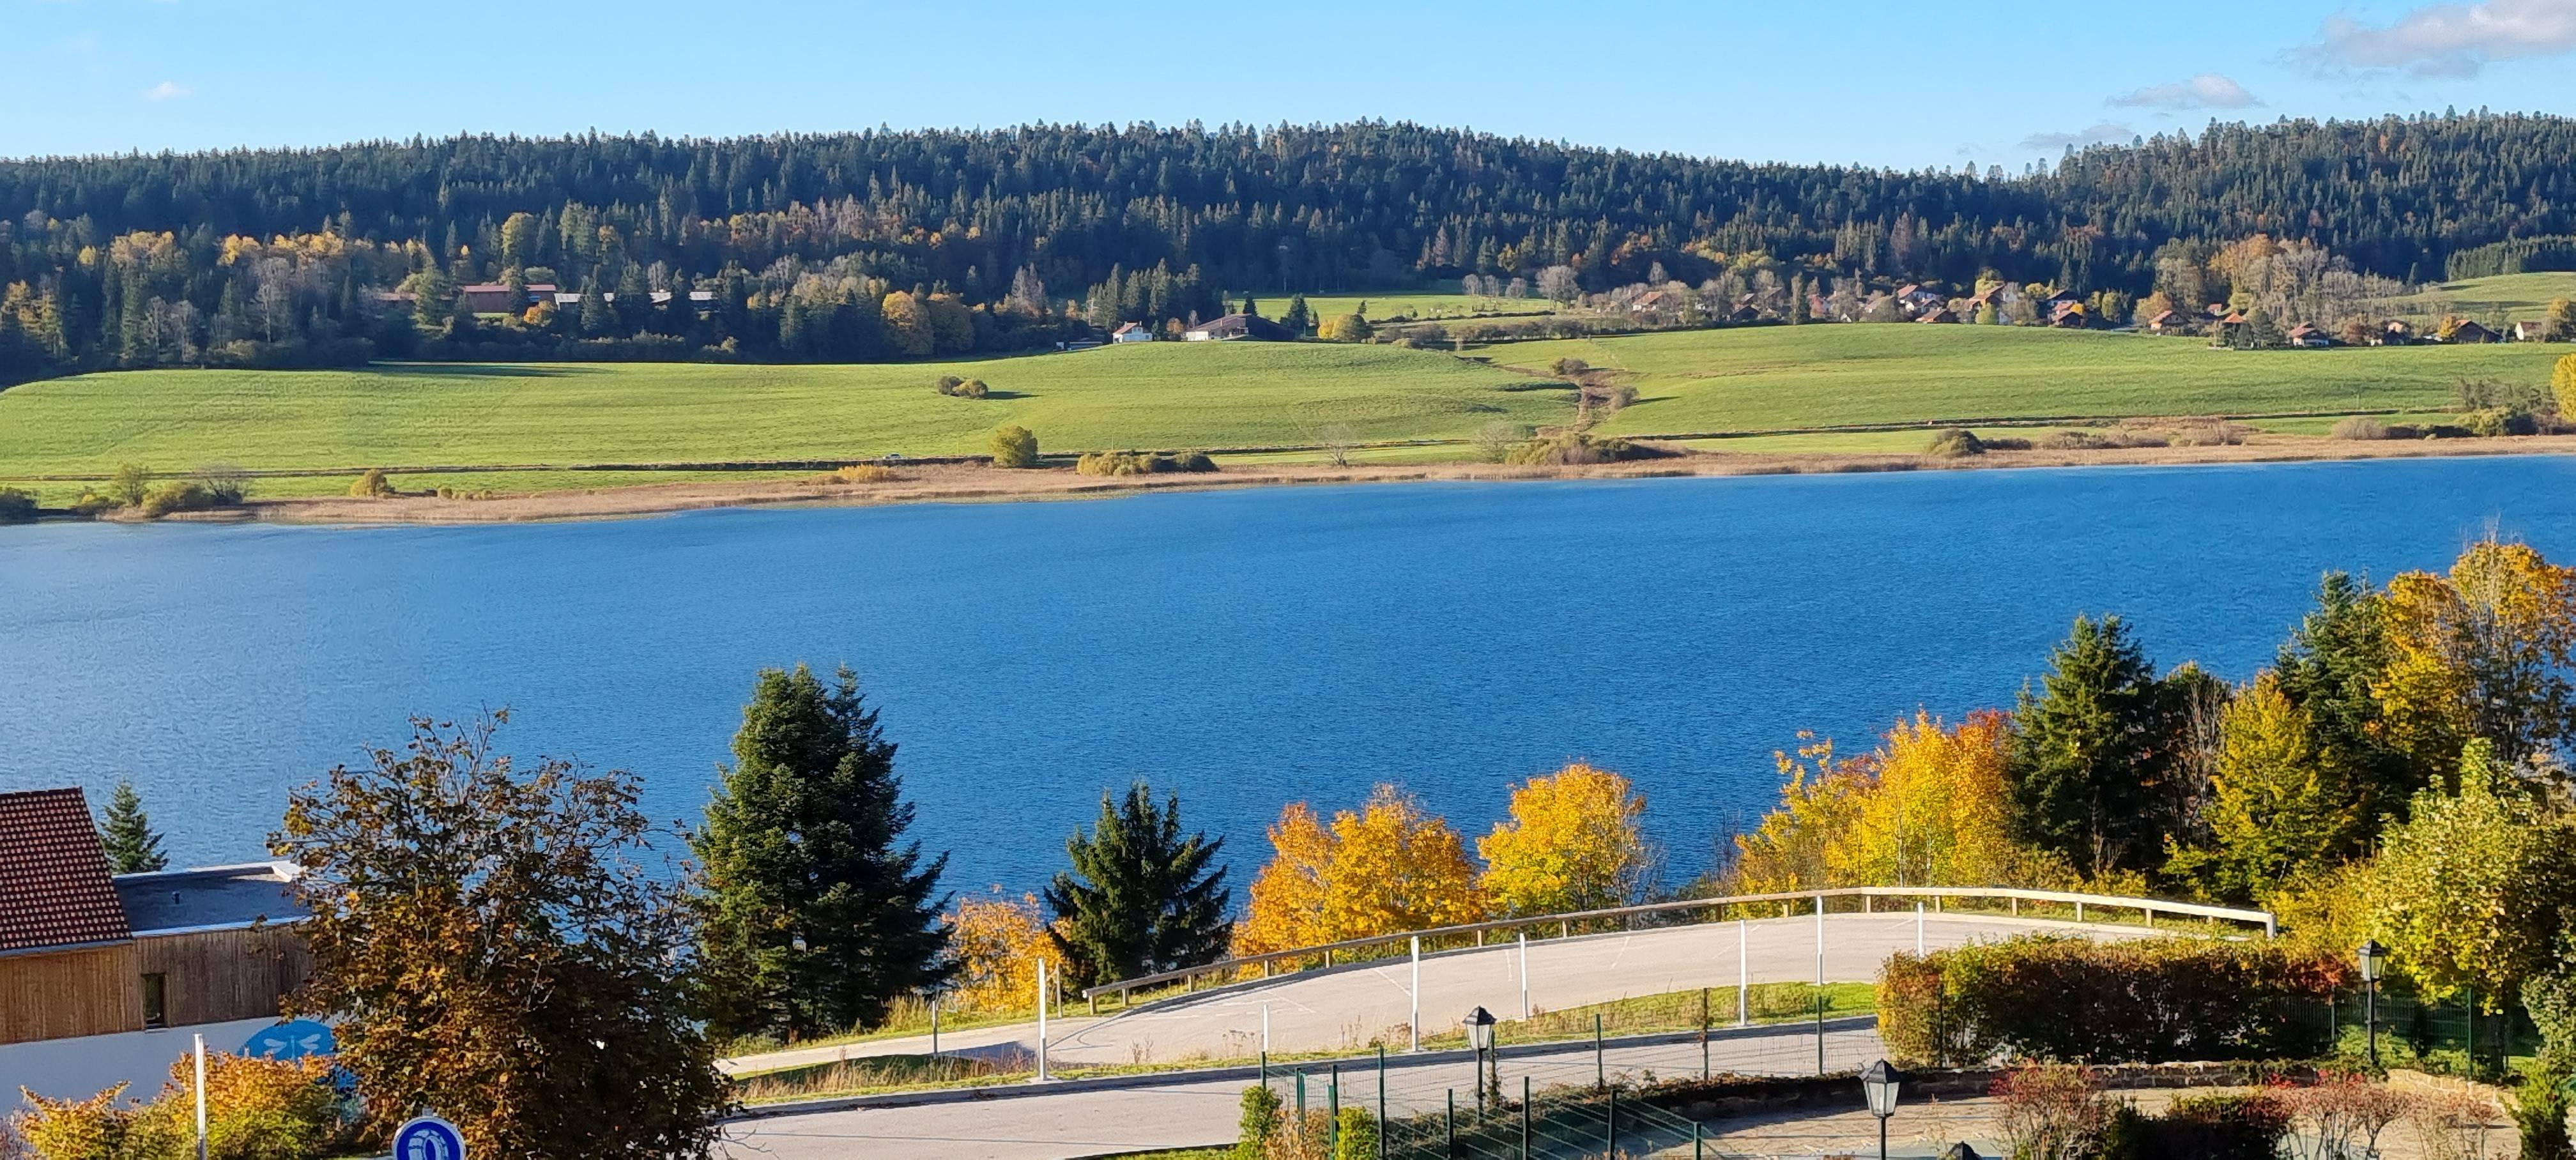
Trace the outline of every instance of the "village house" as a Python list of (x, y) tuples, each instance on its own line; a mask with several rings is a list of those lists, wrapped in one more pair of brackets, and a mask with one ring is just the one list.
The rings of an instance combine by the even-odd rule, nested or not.
[(1958, 315), (1944, 305), (1928, 311), (1915, 320), (1920, 323), (1933, 324), (1955, 324), (1960, 322)]
[[(514, 292), (505, 283), (470, 283), (457, 288), (457, 303), (477, 314), (516, 314), (539, 302), (559, 301), (560, 289), (555, 283), (528, 283), (522, 291)], [(576, 292), (572, 297), (577, 301), (579, 296)]]
[(2287, 343), (2293, 347), (2312, 348), (2321, 348), (2333, 345), (2333, 339), (2323, 330), (2311, 324), (2300, 323), (2289, 330), (2284, 336)]
[(2543, 341), (2546, 330), (2546, 324), (2538, 320), (2522, 320), (2514, 323), (2510, 329), (2510, 336), (2514, 342), (2534, 342)]
[(1124, 322), (1112, 333), (1111, 340), (1115, 343), (1149, 342), (1155, 340), (1152, 330), (1139, 322)]
[(283, 862), (113, 876), (82, 790), (68, 788), (0, 793), (0, 998), (0, 1045), (258, 1019), (275, 1020), (286, 997), (308, 974), (310, 958), (292, 927), (306, 915), (290, 896), (296, 868)]
[(1945, 295), (1917, 284), (1907, 284), (1896, 289), (1895, 296), (1908, 316), (1918, 316), (1930, 311), (1947, 308), (1948, 299)]
[(2414, 328), (2408, 323), (2402, 320), (2390, 320), (2383, 325), (2376, 339), (2377, 344), (2385, 346), (2400, 346), (2411, 345), (2417, 340)]
[(2063, 300), (2051, 298), (2052, 306), (2048, 321), (2051, 327), (2081, 329), (2089, 325), (2090, 319), (2087, 307), (2079, 300)]
[(2169, 309), (2160, 312), (2148, 321), (2147, 328), (2153, 333), (2166, 335), (2188, 333), (2190, 319), (2178, 311)]
[(1675, 296), (1661, 290), (1653, 290), (1640, 295), (1629, 303), (1628, 309), (1633, 313), (1648, 314), (1677, 310), (1680, 306)]
[(2443, 338), (2444, 342), (2451, 344), (2488, 344), (2505, 341), (2502, 335), (2474, 321), (2465, 321), (2449, 331)]
[(1284, 341), (1288, 336), (1285, 329), (1277, 324), (1255, 315), (1236, 313), (1223, 316), (1185, 331), (1184, 338), (1188, 341)]

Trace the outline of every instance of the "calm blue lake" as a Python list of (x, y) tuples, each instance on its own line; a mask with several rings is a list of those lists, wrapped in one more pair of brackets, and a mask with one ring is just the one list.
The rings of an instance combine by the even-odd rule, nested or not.
[(1261, 830), (1287, 799), (1347, 806), (1380, 780), (1401, 781), (1471, 834), (1491, 827), (1511, 782), (1580, 755), (1637, 780), (1675, 880), (1705, 865), (1717, 836), (1774, 800), (1773, 753), (1810, 728), (1860, 748), (1899, 714), (2006, 704), (2079, 611), (2128, 615), (2161, 665), (2194, 658), (2237, 680), (2265, 662), (2327, 568), (2372, 574), (2441, 566), (2489, 527), (2576, 558), (2576, 461), (2535, 457), (2342, 464), (1276, 489), (1079, 502), (715, 512), (627, 522), (462, 528), (51, 525), (0, 530), (0, 789), (135, 780), (181, 865), (259, 858), (289, 788), (404, 735), (406, 716), (512, 708), (504, 748), (638, 771), (657, 817), (695, 818), (758, 667), (855, 665), (893, 738), (927, 845), (953, 850), (952, 887), (1030, 889), (1062, 864), (1061, 838), (1093, 813), (1101, 789), (1140, 775), (1180, 789), (1193, 823), (1224, 833), (1243, 875), (1267, 853)]

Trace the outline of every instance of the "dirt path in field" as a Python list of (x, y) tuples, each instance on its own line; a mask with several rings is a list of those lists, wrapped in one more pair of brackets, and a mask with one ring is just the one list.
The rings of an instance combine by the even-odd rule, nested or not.
[(177, 517), (347, 524), (440, 524), (626, 518), (709, 508), (766, 505), (846, 506), (930, 502), (986, 502), (1117, 497), (1159, 491), (1269, 486), (1430, 481), (1502, 481), (1540, 479), (1600, 479), (1968, 469), (2222, 464), (2516, 454), (2576, 454), (2576, 436), (2353, 442), (2306, 436), (2258, 435), (2243, 444), (2197, 447), (1994, 451), (1968, 458), (1940, 459), (1916, 454), (1680, 452), (1663, 459), (1586, 467), (1529, 468), (1481, 464), (1385, 465), (1267, 465), (1231, 468), (1217, 473), (1105, 478), (1080, 475), (1067, 468), (1004, 470), (968, 464), (905, 466), (891, 480), (867, 483), (827, 483), (799, 480), (706, 481), (538, 492), (473, 499), (412, 495), (382, 499), (331, 497), (256, 499), (233, 512)]

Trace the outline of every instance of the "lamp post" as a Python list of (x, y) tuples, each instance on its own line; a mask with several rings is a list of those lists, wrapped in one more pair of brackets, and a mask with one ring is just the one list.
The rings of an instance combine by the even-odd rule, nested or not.
[(1464, 1021), (1470, 1043), (1475, 1055), (1475, 1074), (1473, 1080), (1480, 1112), (1486, 1105), (1486, 1062), (1494, 1047), (1496, 1019), (1488, 1010), (1479, 1005), (1470, 1010)]
[(2368, 1057), (2373, 1068), (2380, 1066), (2376, 1035), (2376, 984), (2384, 970), (2390, 950), (2372, 938), (2360, 946), (2356, 953), (2362, 979), (2365, 983), (2366, 1003), (2365, 1015)]
[(1878, 1119), (1880, 1132), (1879, 1160), (1888, 1160), (1888, 1122), (1897, 1107), (1900, 1085), (1905, 1077), (1881, 1058), (1870, 1065), (1860, 1075), (1869, 1112)]

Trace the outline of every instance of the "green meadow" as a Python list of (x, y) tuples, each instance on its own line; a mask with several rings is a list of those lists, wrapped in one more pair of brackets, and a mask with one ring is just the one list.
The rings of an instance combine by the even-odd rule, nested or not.
[[(978, 362), (891, 365), (755, 366), (690, 364), (386, 365), (347, 371), (166, 370), (107, 373), (33, 383), (0, 392), (0, 479), (104, 471), (127, 461), (171, 472), (217, 461), (248, 468), (328, 469), (416, 465), (506, 466), (809, 459), (849, 461), (886, 455), (981, 454), (997, 425), (1028, 426), (1050, 453), (1117, 448), (1211, 448), (1313, 443), (1322, 428), (1345, 423), (1370, 441), (1456, 436), (1496, 417), (1536, 423), (1562, 419), (1568, 392), (1504, 371), (1444, 355), (1375, 345), (1160, 343)], [(930, 385), (942, 373), (985, 379), (994, 393), (982, 401), (939, 396)]]
[(2441, 284), (2410, 297), (2393, 300), (2390, 305), (2396, 312), (2426, 318), (2438, 303), (2467, 317), (2483, 321), (2500, 309), (2510, 321), (2537, 320), (2545, 316), (2548, 305), (2556, 299), (2576, 299), (2576, 272), (2537, 272), (2493, 276)]
[[(1305, 296), (1311, 313), (1320, 318), (1358, 312), (1375, 322), (1400, 317), (1419, 320), (1501, 315), (1551, 314), (1558, 308), (1554, 302), (1536, 297), (1516, 299), (1493, 296), (1459, 294), (1453, 289), (1375, 293), (1309, 293)], [(1257, 313), (1273, 320), (1283, 317), (1293, 295), (1254, 293)]]
[(1978, 420), (2449, 409), (2460, 380), (2490, 378), (2546, 383), (2551, 362), (2572, 350), (2564, 345), (2433, 346), (2249, 352), (2214, 350), (2198, 339), (2001, 327), (1882, 324), (1700, 330), (1496, 345), (1474, 353), (1501, 366), (1542, 370), (1558, 357), (1582, 360), (1639, 389), (1639, 400), (1602, 425), (1613, 434), (1693, 433)]
[[(763, 366), (688, 364), (384, 365), (341, 371), (157, 370), (86, 375), (0, 390), (0, 483), (45, 475), (102, 474), (125, 462), (172, 474), (209, 464), (330, 472), (379, 467), (457, 466), (484, 470), (403, 482), (508, 491), (708, 478), (691, 472), (547, 471), (564, 465), (826, 460), (983, 453), (997, 425), (1028, 426), (1050, 454), (1114, 448), (1209, 449), (1309, 446), (1342, 424), (1364, 441), (1461, 440), (1495, 419), (1537, 426), (1572, 418), (1571, 390), (1542, 376), (1554, 358), (1577, 358), (1637, 387), (1640, 399), (1603, 423), (1606, 434), (1673, 435), (1975, 421), (2389, 411), (2432, 416), (2451, 410), (2456, 383), (2481, 377), (2540, 383), (2567, 345), (2378, 348), (2264, 352), (2215, 351), (2192, 339), (1976, 326), (1822, 325), (1676, 332), (1486, 346), (1469, 359), (1379, 345), (1157, 343), (985, 361), (891, 365)], [(1693, 443), (1716, 452), (1908, 450), (1917, 434), (1827, 433)], [(1434, 462), (1472, 454), (1455, 446), (1366, 448), (1354, 457), (1367, 462)], [(262, 495), (330, 493), (346, 487), (345, 477), (262, 480)], [(995, 393), (984, 401), (942, 397), (930, 385), (940, 374), (983, 378)], [(1315, 462), (1309, 451), (1222, 456), (1227, 463)], [(2330, 420), (2265, 422), (2272, 429), (2322, 434)], [(67, 499), (80, 485), (58, 481), (36, 485), (49, 501)]]

